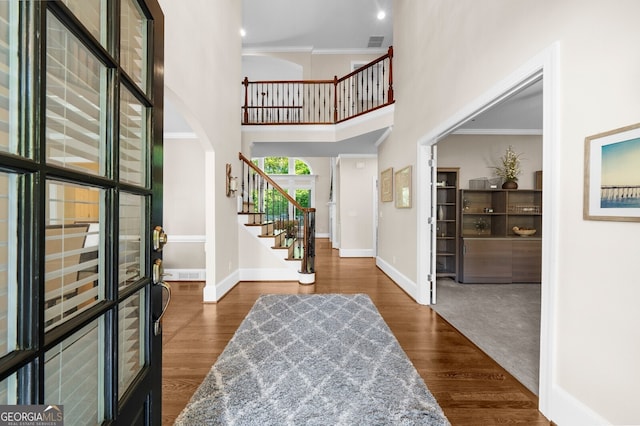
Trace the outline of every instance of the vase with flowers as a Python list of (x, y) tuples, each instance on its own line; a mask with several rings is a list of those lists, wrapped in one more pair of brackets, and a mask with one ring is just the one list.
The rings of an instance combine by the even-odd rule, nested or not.
[(503, 189), (518, 189), (517, 179), (518, 181), (518, 176), (521, 172), (520, 163), (520, 158), (521, 154), (516, 153), (511, 145), (510, 145), (503, 156), (500, 158), (501, 164), (500, 166), (493, 166), (496, 176), (500, 177), (504, 182), (502, 186)]

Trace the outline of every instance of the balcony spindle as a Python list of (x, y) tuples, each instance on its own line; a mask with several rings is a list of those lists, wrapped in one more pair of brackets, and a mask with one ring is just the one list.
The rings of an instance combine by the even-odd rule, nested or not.
[(242, 124), (288, 124), (292, 123), (309, 124), (334, 124), (390, 104), (394, 102), (392, 75), (392, 64), (393, 50), (390, 46), (388, 53), (341, 78), (335, 77), (331, 80), (295, 81), (262, 81), (250, 82), (246, 76), (242, 83), (245, 87), (245, 92), (242, 119)]

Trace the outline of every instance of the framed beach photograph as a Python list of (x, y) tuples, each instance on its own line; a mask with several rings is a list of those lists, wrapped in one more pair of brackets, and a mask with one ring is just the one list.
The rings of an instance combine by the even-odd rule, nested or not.
[(381, 202), (389, 202), (393, 201), (393, 168), (389, 168), (381, 172), (381, 182), (380, 186), (381, 190)]
[(587, 137), (585, 144), (584, 220), (629, 221), (640, 221), (640, 123), (634, 125)]
[(412, 166), (408, 166), (400, 170), (395, 173), (395, 208), (411, 208), (411, 192), (412, 190), (411, 183), (412, 175), (411, 177), (412, 170)]

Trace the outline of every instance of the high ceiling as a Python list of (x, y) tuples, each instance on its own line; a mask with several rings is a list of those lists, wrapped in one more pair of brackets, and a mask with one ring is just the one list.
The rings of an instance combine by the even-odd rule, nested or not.
[[(303, 49), (336, 51), (341, 50), (367, 50), (370, 37), (383, 36), (380, 49), (387, 49), (393, 42), (393, 31), (392, 0), (243, 0), (243, 17), (242, 24), (246, 34), (243, 39), (243, 49), (283, 49), (298, 50)], [(376, 16), (382, 10), (387, 16), (380, 21)]]
[[(243, 38), (243, 49), (249, 52), (253, 50), (333, 52), (384, 52), (393, 42), (393, 29), (392, 0), (242, 0), (243, 12), (242, 24), (246, 34)], [(485, 133), (507, 129), (511, 131), (520, 129), (528, 133), (542, 128), (542, 84), (538, 82), (507, 99), (459, 127), (463, 133)], [(268, 151), (277, 151), (278, 155), (290, 155), (303, 156), (302, 150), (313, 156), (335, 156), (337, 152), (370, 154), (378, 151), (375, 144), (380, 138), (380, 131), (370, 135), (362, 135), (353, 139), (330, 144), (322, 143), (269, 143), (256, 149), (263, 155)], [(165, 129), (170, 132), (186, 132), (190, 130), (183, 120), (170, 118), (178, 112), (168, 104)], [(380, 48), (367, 47), (371, 37), (383, 37)], [(381, 10), (387, 15), (382, 21), (376, 17)]]

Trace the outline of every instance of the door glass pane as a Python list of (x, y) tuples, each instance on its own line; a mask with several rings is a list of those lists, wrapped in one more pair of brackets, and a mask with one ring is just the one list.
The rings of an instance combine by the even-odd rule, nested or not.
[(84, 327), (50, 350), (46, 352), (44, 369), (45, 377), (45, 392), (44, 399), (47, 404), (63, 404), (65, 425), (93, 425), (100, 424), (104, 419), (104, 398), (103, 394), (104, 376), (104, 353), (102, 341), (104, 334), (104, 329), (102, 317)]
[(78, 19), (87, 29), (95, 39), (99, 41), (104, 45), (106, 44), (106, 33), (104, 19), (105, 14), (103, 11), (105, 0), (62, 0)]
[(119, 320), (118, 324), (119, 332), (119, 345), (118, 396), (121, 397), (136, 376), (145, 364), (145, 351), (144, 342), (146, 341), (145, 330), (145, 293), (144, 288), (119, 305)]
[(119, 218), (120, 231), (119, 240), (119, 272), (118, 281), (120, 291), (143, 277), (144, 270), (144, 247), (143, 243), (145, 210), (144, 197), (127, 193), (121, 193), (120, 197)]
[(147, 70), (147, 21), (141, 11), (137, 1), (133, 0), (122, 0), (121, 5), (121, 49), (120, 53), (121, 65), (134, 82), (144, 91), (146, 91)]
[(18, 374), (14, 373), (0, 382), (0, 405), (13, 405), (17, 404), (17, 375)]
[(17, 188), (15, 176), (0, 172), (0, 356), (4, 356), (16, 348), (17, 306), (17, 260), (16, 256), (17, 240), (16, 228), (17, 224)]
[(104, 237), (101, 217), (102, 205), (104, 197), (103, 190), (60, 182), (48, 181), (47, 192), (45, 242), (45, 330), (49, 330), (60, 323), (88, 309), (104, 299), (103, 269)]
[(121, 181), (127, 182), (135, 185), (146, 186), (147, 181), (146, 176), (147, 167), (146, 163), (147, 151), (147, 136), (145, 131), (146, 115), (146, 110), (143, 106), (124, 86), (121, 90), (120, 113), (120, 164), (119, 169)]
[(59, 21), (48, 13), (46, 75), (46, 154), (48, 163), (94, 174), (104, 175), (106, 112), (106, 67)]
[(17, 47), (18, 41), (17, 30), (19, 2), (14, 1), (0, 1), (0, 151), (18, 154), (17, 120), (18, 112), (18, 58)]

